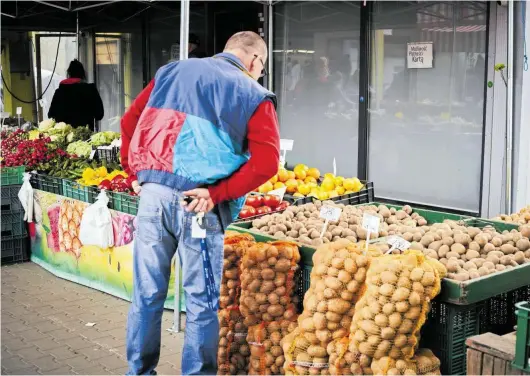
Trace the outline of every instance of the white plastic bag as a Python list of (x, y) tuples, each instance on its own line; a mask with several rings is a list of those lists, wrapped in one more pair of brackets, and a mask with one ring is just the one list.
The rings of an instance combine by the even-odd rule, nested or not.
[(29, 223), (33, 222), (34, 216), (37, 223), (41, 223), (42, 213), (39, 205), (34, 200), (34, 192), (30, 182), (31, 173), (25, 173), (23, 177), (23, 183), (20, 190), (19, 189), (18, 197), (25, 211), (24, 220)]
[(79, 239), (83, 245), (93, 245), (105, 249), (114, 246), (114, 237), (112, 221), (110, 210), (107, 207), (109, 200), (104, 190), (102, 190), (98, 196), (96, 202), (85, 209), (81, 221)]

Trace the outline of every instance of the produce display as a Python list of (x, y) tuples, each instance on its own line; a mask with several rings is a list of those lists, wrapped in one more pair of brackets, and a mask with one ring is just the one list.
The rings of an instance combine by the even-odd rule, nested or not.
[[(384, 205), (376, 206), (372, 205), (360, 206), (352, 206), (341, 204), (336, 204), (331, 201), (323, 202), (317, 201), (314, 203), (310, 203), (299, 206), (288, 207), (284, 212), (263, 216), (252, 221), (252, 229), (279, 239), (293, 240), (303, 244), (317, 246), (344, 238), (355, 243), (359, 240), (366, 240), (367, 233), (361, 226), (363, 214), (367, 213), (380, 216), (381, 220), (380, 232), (371, 234), (371, 239), (407, 232), (412, 232), (415, 227), (426, 225), (427, 221), (416, 213), (413, 214), (411, 206), (405, 206), (400, 210), (389, 208)], [(320, 236), (325, 220), (319, 217), (320, 210), (323, 204), (338, 207), (342, 209), (341, 217), (339, 222), (331, 222), (321, 239)], [(382, 251), (388, 250), (387, 245), (380, 245)]]
[(454, 221), (446, 221), (442, 223), (417, 228), (414, 233), (408, 232), (401, 234), (404, 239), (412, 242), (411, 248), (423, 251), (425, 255), (438, 260), (448, 268), (448, 278), (463, 281), (481, 277), (493, 273), (510, 269), (524, 263), (530, 262), (530, 240), (517, 230), (498, 232), (491, 226), (487, 226), (483, 229), (462, 226)]
[(239, 219), (246, 219), (261, 215), (278, 211), (282, 211), (286, 209), (291, 204), (287, 201), (281, 201), (277, 195), (268, 195), (252, 194), (247, 196), (244, 207), (242, 209), (239, 214)]
[(261, 193), (267, 193), (273, 190), (280, 189), (285, 187), (288, 194), (298, 197), (314, 196), (320, 200), (324, 200), (360, 191), (364, 186), (358, 178), (346, 178), (329, 173), (325, 174), (322, 178), (320, 171), (315, 168), (311, 168), (302, 164), (298, 164), (292, 171), (282, 168), (279, 169), (278, 173), (267, 182), (256, 189)]
[(510, 215), (502, 214), (499, 216), (492, 219), (494, 220), (503, 221), (505, 222), (521, 224), (530, 224), (530, 205), (523, 208), (517, 213), (512, 214)]
[(362, 293), (365, 280), (372, 256), (379, 256), (380, 252), (372, 250), (369, 255), (364, 255), (363, 250), (357, 245), (345, 239), (318, 247), (313, 256), (313, 262), (314, 266), (311, 273), (311, 284), (304, 297), (303, 312), (299, 317), (297, 334), (284, 343), (287, 349), (285, 353), (286, 361), (284, 367), (286, 374), (291, 375), (320, 374), (329, 374), (328, 345), (335, 340), (339, 340), (348, 336), (352, 318), (355, 311), (355, 303)]

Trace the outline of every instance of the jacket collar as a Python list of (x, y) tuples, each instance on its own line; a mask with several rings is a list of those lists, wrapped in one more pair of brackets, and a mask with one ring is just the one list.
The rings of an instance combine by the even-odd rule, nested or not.
[(214, 57), (217, 58), (222, 58), (226, 59), (239, 66), (242, 70), (247, 71), (249, 71), (247, 69), (239, 58), (232, 54), (223, 52), (223, 53), (216, 54)]

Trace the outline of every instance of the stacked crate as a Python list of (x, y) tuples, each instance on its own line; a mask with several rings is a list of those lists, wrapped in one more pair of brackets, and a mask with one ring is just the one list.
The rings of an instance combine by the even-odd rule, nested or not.
[(18, 197), (18, 193), (21, 187), (24, 171), (24, 167), (16, 167), (14, 168), (4, 168), (0, 169), (1, 187), (1, 265), (6, 264), (26, 261), (29, 260), (29, 241), (27, 227), (24, 218), (24, 210)]

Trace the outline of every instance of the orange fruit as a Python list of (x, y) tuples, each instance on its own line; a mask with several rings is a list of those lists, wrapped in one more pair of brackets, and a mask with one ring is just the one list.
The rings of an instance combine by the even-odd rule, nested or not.
[(297, 179), (304, 180), (307, 176), (306, 171), (302, 170), (297, 170), (299, 171), (294, 171), (295, 174)]
[(296, 179), (296, 176), (294, 172), (292, 171), (287, 171), (288, 175), (288, 180), (292, 179)]
[(290, 179), (285, 183), (286, 187), (286, 192), (289, 193), (293, 193), (297, 191), (298, 186), (298, 182), (294, 179)]
[(298, 184), (298, 185), (302, 184), (306, 184), (305, 183), (304, 181), (300, 179), (296, 179), (296, 180)]
[(321, 175), (319, 170), (316, 168), (309, 168), (307, 172), (307, 176), (316, 179), (320, 178)]
[(277, 181), (278, 183), (278, 176), (277, 174), (275, 175), (270, 179), (268, 180), (274, 185)]
[(296, 173), (301, 171), (306, 172), (309, 170), (309, 167), (303, 164), (299, 164), (297, 165), (296, 165), (293, 171)]
[(299, 193), (303, 194), (304, 196), (308, 195), (311, 191), (311, 187), (306, 184), (300, 184), (297, 189)]
[(285, 187), (285, 184), (282, 182), (276, 182), (273, 187), (275, 190), (278, 189)]
[(269, 181), (259, 187), (258, 191), (261, 193), (267, 193), (273, 189), (273, 184)]
[(316, 178), (313, 177), (308, 175), (304, 180), (305, 183), (307, 184), (311, 183), (315, 183), (317, 182)]
[(289, 178), (288, 171), (284, 169), (280, 169), (277, 174), (279, 182), (286, 182)]

